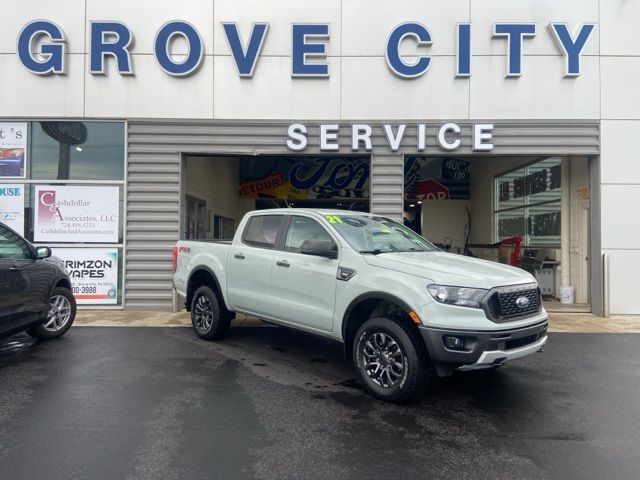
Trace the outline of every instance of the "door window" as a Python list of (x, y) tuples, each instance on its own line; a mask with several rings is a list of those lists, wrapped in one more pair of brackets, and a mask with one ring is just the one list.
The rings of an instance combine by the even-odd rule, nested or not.
[(281, 215), (258, 215), (250, 218), (249, 222), (245, 230), (243, 241), (247, 244), (258, 247), (265, 248), (274, 248), (276, 242), (277, 236), (283, 216)]
[(4, 228), (0, 227), (0, 258), (23, 259), (30, 258), (30, 253), (26, 244), (19, 236)]
[(330, 240), (333, 244), (333, 239), (321, 225), (316, 221), (310, 218), (299, 216), (293, 216), (290, 222), (285, 243), (285, 251), (296, 253), (301, 253), (301, 248), (304, 241), (308, 239), (321, 240)]

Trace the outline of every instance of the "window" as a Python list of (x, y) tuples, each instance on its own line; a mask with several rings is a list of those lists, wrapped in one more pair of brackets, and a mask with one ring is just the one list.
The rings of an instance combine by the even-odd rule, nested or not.
[(281, 215), (258, 215), (250, 218), (244, 234), (244, 242), (250, 245), (265, 248), (274, 248), (279, 229), (283, 216)]
[[(0, 160), (0, 173), (23, 177), (19, 180), (11, 180), (7, 183), (21, 183), (24, 190), (24, 236), (29, 242), (53, 247), (53, 254), (65, 261), (80, 258), (93, 258), (94, 248), (104, 254), (114, 255), (117, 250), (117, 283), (110, 289), (111, 281), (96, 282), (110, 296), (103, 302), (102, 298), (89, 299), (77, 297), (78, 305), (121, 305), (124, 279), (123, 269), (125, 206), (125, 166), (126, 122), (80, 121), (61, 119), (23, 122), (27, 127), (22, 152), (8, 151), (2, 157), (9, 155), (12, 162), (11, 169), (2, 167)], [(56, 201), (71, 202), (62, 207), (55, 228), (43, 227), (44, 222), (39, 210), (36, 192), (44, 188), (50, 189), (60, 196)], [(6, 236), (0, 236), (0, 256), (15, 255), (30, 257), (29, 244), (8, 242)], [(100, 197), (101, 206), (93, 202), (81, 212), (73, 213), (73, 208), (81, 207), (80, 202), (73, 204), (76, 200), (91, 200)], [(88, 273), (79, 272), (73, 283), (80, 289), (82, 284), (90, 281)], [(109, 236), (108, 241), (104, 236), (108, 232), (97, 224), (102, 224), (111, 232), (117, 228), (118, 235)], [(106, 196), (102, 193), (117, 190), (119, 194)], [(118, 222), (111, 216), (118, 211)], [(96, 227), (85, 227), (94, 222)], [(21, 163), (18, 169), (14, 163)], [(112, 294), (115, 290), (115, 302)]]
[(561, 176), (561, 159), (557, 157), (550, 157), (511, 172), (496, 176), (494, 185), (495, 199), (494, 217), (495, 223), (495, 235), (497, 241), (514, 236), (522, 236), (526, 246), (554, 246), (560, 244)]
[(225, 240), (230, 240), (233, 238), (235, 229), (235, 220), (224, 216), (214, 215), (214, 239)]
[(31, 123), (31, 179), (44, 180), (124, 180), (124, 124), (119, 122), (42, 121)]
[(30, 258), (31, 255), (26, 243), (17, 235), (7, 229), (0, 227), (0, 258), (21, 259)]
[(289, 252), (300, 253), (303, 242), (308, 239), (321, 240), (330, 240), (333, 244), (333, 239), (321, 225), (313, 219), (299, 216), (293, 216), (289, 225), (288, 231), (285, 243), (285, 250)]
[(187, 195), (186, 200), (186, 226), (185, 239), (189, 240), (206, 239), (207, 216), (206, 203), (205, 201)]

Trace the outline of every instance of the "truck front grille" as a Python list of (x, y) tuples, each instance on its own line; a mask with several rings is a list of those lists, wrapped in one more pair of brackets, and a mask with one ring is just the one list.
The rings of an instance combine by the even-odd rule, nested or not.
[(496, 322), (503, 322), (531, 315), (540, 311), (541, 307), (541, 296), (539, 288), (534, 284), (529, 284), (523, 286), (503, 287), (499, 287), (490, 292), (484, 303), (486, 313), (488, 318)]
[(493, 341), (489, 348), (493, 350), (498, 350), (502, 351), (515, 349), (518, 348), (523, 347), (536, 342), (541, 339), (547, 335), (547, 328), (538, 333), (527, 336), (514, 339), (506, 340)]

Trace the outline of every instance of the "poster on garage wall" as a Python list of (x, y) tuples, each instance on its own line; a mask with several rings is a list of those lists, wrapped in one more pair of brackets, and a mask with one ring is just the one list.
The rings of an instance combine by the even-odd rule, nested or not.
[[(257, 157), (242, 157), (240, 165), (240, 180), (239, 197), (255, 199), (264, 198), (300, 200), (298, 199), (368, 199), (370, 195), (370, 163), (368, 159), (360, 157), (306, 156), (261, 156)], [(405, 158), (405, 200), (469, 199), (470, 191), (470, 162), (461, 159), (436, 157), (406, 157)]]
[(18, 184), (0, 184), (0, 221), (21, 235), (24, 235), (24, 185)]
[(70, 277), (72, 284), (72, 291), (78, 305), (117, 304), (118, 280), (118, 250), (114, 248), (54, 248), (52, 254), (61, 259)]
[(0, 178), (26, 178), (27, 156), (27, 122), (0, 122)]
[(439, 200), (450, 199), (454, 200), (470, 198), (470, 162), (465, 160), (456, 158), (428, 157), (420, 157), (406, 156), (405, 161), (405, 200)]
[(360, 199), (369, 197), (369, 187), (370, 167), (368, 158), (356, 157), (343, 157), (323, 156), (319, 157), (263, 156), (259, 157), (242, 157), (240, 165), (240, 180), (239, 197), (257, 199), (261, 198), (288, 199)]
[(119, 186), (69, 186), (39, 185), (35, 187), (34, 232), (34, 242), (85, 243), (117, 243), (119, 234)]

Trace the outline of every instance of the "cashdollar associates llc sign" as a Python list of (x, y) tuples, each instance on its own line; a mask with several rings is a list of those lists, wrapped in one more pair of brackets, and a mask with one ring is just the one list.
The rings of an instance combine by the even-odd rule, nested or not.
[(35, 190), (36, 205), (34, 223), (34, 242), (79, 243), (117, 243), (119, 228), (119, 187), (101, 186), (46, 186), (38, 185)]

